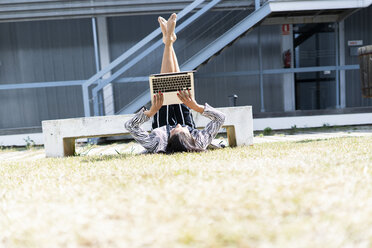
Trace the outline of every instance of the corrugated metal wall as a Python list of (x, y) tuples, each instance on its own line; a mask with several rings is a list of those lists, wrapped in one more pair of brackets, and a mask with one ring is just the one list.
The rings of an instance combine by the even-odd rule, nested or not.
[[(261, 108), (260, 101), (259, 75), (256, 76), (248, 76), (216, 78), (204, 78), (198, 79), (197, 90), (197, 97), (201, 103), (206, 102), (218, 107), (228, 106), (229, 103), (228, 96), (235, 94), (238, 95), (237, 105), (253, 105), (253, 112), (259, 112)], [(211, 74), (223, 72), (258, 70), (258, 30), (255, 30), (246, 36), (237, 41), (234, 45), (230, 47), (199, 70), (199, 73), (206, 73)], [(276, 69), (282, 67), (281, 60), (281, 41), (280, 28), (277, 26), (262, 26), (261, 31), (263, 69)], [(283, 111), (282, 77), (277, 75), (264, 75), (264, 100), (265, 110), (268, 112)]]
[[(346, 64), (358, 64), (359, 62), (357, 56), (350, 56), (350, 48), (347, 43), (350, 40), (363, 40), (363, 45), (372, 45), (372, 29), (371, 25), (372, 21), (372, 6), (368, 7), (370, 8), (363, 9), (348, 18), (345, 22), (345, 40)], [(346, 106), (349, 107), (372, 106), (372, 98), (363, 98), (361, 92), (361, 87), (359, 70), (355, 70), (351, 71), (346, 71)]]
[[(192, 0), (185, 0), (181, 1), (177, 0), (116, 0), (112, 1), (104, 0), (46, 0), (0, 0), (0, 22), (21, 21), (53, 19), (72, 18), (81, 18), (101, 16), (124, 15), (139, 15), (148, 14), (156, 12), (161, 13), (178, 12), (194, 1)], [(254, 6), (254, 0), (223, 0), (214, 9), (246, 8)], [(199, 9), (211, 1), (207, 1), (196, 8)]]
[[(253, 105), (255, 113), (260, 110), (259, 76), (242, 76), (240, 77), (205, 77), (196, 80), (196, 95), (198, 102), (207, 102), (217, 107), (228, 106), (228, 95), (238, 94), (238, 105)], [(252, 70), (258, 70), (258, 60), (257, 29), (239, 40), (232, 46), (228, 48), (204, 66), (199, 69), (198, 73), (212, 75), (216, 73)], [(219, 34), (225, 32), (231, 24), (225, 27), (217, 26), (206, 32), (202, 25), (211, 25), (218, 21), (228, 20), (234, 16), (245, 16), (249, 13), (242, 11), (227, 11), (225, 12), (212, 12), (207, 14), (191, 27), (179, 34), (175, 47), (180, 65), (197, 51), (217, 38)], [(112, 60), (117, 57), (137, 41), (158, 26), (157, 15), (150, 15), (139, 18), (133, 17), (117, 17), (109, 18), (109, 36)], [(281, 68), (281, 43), (280, 28), (276, 26), (263, 26), (262, 31), (263, 63), (265, 69)], [(276, 75), (264, 76), (265, 105), (266, 111), (283, 111), (282, 79)], [(130, 102), (148, 87), (148, 82), (143, 83), (119, 84), (114, 85), (115, 103), (115, 109), (118, 110)], [(125, 76), (146, 76), (160, 71), (162, 51), (162, 46), (144, 61), (132, 68)]]
[[(95, 68), (91, 21), (90, 19), (76, 19), (72, 20), (38, 21), (32, 22), (0, 23), (0, 84), (9, 84), (74, 80), (85, 80), (95, 73)], [(83, 112), (81, 92), (81, 87), (77, 86), (69, 87), (43, 88), (36, 89), (6, 90), (0, 90), (0, 129), (41, 126), (41, 120), (82, 116)]]
[[(4, 23), (0, 23), (0, 84), (40, 82), (72, 80), (86, 80), (95, 73), (95, 64), (92, 34), (91, 19), (64, 20)], [(0, 91), (0, 129), (40, 126), (41, 120), (83, 116), (82, 96), (80, 87), (66, 87)], [(200, 103), (207, 102), (216, 107), (228, 106), (228, 95), (238, 94), (238, 105), (252, 105), (255, 113), (260, 111), (260, 96), (258, 76), (241, 76), (239, 77), (203, 77), (198, 79), (196, 83), (197, 98)], [(204, 75), (217, 73), (258, 69), (257, 30), (254, 30), (199, 69), (199, 73)], [(114, 17), (108, 18), (108, 26), (111, 54), (111, 61), (157, 27), (156, 15), (138, 16)], [(218, 33), (203, 33), (202, 27), (208, 18), (211, 22), (227, 17), (231, 11), (209, 13), (195, 25), (201, 28), (179, 34), (175, 47), (181, 64), (195, 51), (206, 45), (222, 31), (220, 24), (216, 29)], [(281, 68), (280, 26), (263, 26), (262, 30), (263, 64), (265, 69)], [(372, 7), (355, 13), (345, 21), (345, 41), (362, 39), (365, 45), (372, 43), (372, 34), (370, 30)], [(282, 77), (276, 75), (264, 76), (265, 108), (267, 112), (283, 111)], [(347, 71), (347, 107), (372, 106), (372, 101), (361, 97), (359, 71)], [(115, 105), (117, 110), (133, 99), (138, 94), (148, 87), (148, 82), (137, 84), (115, 85)], [(159, 72), (162, 52), (161, 48), (142, 62), (142, 68), (146, 68), (146, 74)], [(357, 57), (349, 56), (346, 43), (346, 64), (358, 64)], [(129, 71), (128, 76), (144, 76), (139, 68)], [(191, 44), (186, 50), (181, 47)]]
[[(112, 61), (134, 45), (158, 27), (158, 23), (157, 21), (158, 15), (147, 15), (142, 17), (134, 16), (116, 17), (108, 18), (107, 22), (110, 47), (110, 56)], [(140, 94), (148, 88), (148, 82), (132, 82), (134, 83), (122, 84), (114, 84), (114, 100), (115, 110), (117, 111), (133, 100)], [(160, 48), (159, 48), (144, 59), (134, 67), (130, 68), (123, 76), (125, 77), (140, 76), (147, 76), (152, 73), (158, 73), (160, 70), (160, 65), (159, 58), (161, 58), (162, 53)], [(141, 52), (145, 50), (142, 48)]]

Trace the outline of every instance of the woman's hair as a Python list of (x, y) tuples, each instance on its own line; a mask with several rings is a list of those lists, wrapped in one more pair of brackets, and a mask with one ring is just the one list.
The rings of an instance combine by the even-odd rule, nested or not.
[(196, 146), (194, 138), (188, 133), (183, 132), (179, 132), (174, 134), (168, 139), (168, 143), (166, 149), (166, 154), (170, 154), (178, 152), (200, 152), (205, 151), (205, 150)]

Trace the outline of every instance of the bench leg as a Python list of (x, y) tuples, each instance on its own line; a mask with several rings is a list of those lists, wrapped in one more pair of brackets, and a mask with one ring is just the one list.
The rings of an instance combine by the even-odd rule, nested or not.
[(71, 156), (75, 155), (75, 138), (63, 138), (61, 134), (62, 133), (61, 129), (60, 124), (56, 123), (48, 123), (48, 122), (42, 124), (43, 135), (44, 141), (44, 145), (45, 149), (46, 157), (58, 157)]
[(46, 157), (55, 157), (74, 156), (75, 154), (75, 138), (59, 138), (54, 136), (48, 137), (44, 136), (44, 144), (46, 155)]
[(44, 145), (45, 149), (46, 157), (63, 157), (64, 155), (64, 145), (63, 138), (62, 138), (57, 135), (58, 131), (59, 130), (50, 129), (43, 127)]
[(236, 137), (235, 128), (234, 126), (227, 126), (226, 129), (228, 141), (230, 147), (236, 147), (237, 145)]
[[(238, 111), (240, 107), (235, 107), (237, 108), (231, 108), (229, 112), (231, 112), (230, 113), (227, 126), (231, 125), (235, 128), (234, 132), (230, 131), (230, 132), (235, 134), (236, 135), (231, 138), (235, 141), (234, 145), (239, 146), (249, 145), (253, 145), (253, 120), (251, 108), (250, 109), (246, 109), (243, 111)], [(228, 129), (227, 132), (229, 132)]]
[(75, 154), (75, 138), (64, 138), (63, 140), (64, 156), (74, 156)]

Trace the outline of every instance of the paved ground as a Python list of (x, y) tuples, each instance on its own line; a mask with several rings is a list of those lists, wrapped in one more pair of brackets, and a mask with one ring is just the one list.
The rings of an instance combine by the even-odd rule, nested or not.
[(361, 127), (345, 128), (340, 129), (334, 128), (327, 128), (310, 131), (299, 131), (293, 135), (288, 133), (291, 131), (275, 133), (277, 134), (266, 136), (254, 136), (254, 143), (272, 142), (287, 141), (313, 140), (334, 138), (341, 137), (349, 137), (368, 136), (372, 137), (372, 126), (359, 126)]
[[(360, 126), (356, 127), (327, 128), (303, 130), (292, 130), (280, 132), (276, 132), (272, 135), (264, 136), (261, 134), (256, 134), (254, 138), (254, 144), (269, 142), (294, 141), (326, 139), (332, 138), (354, 136), (367, 136), (372, 137), (372, 126)], [(78, 154), (82, 156), (97, 155), (113, 155), (125, 153), (140, 153), (143, 149), (141, 146), (134, 142), (127, 143), (117, 143), (105, 145), (94, 146), (83, 144), (78, 144), (76, 149)], [(0, 150), (0, 162), (5, 161), (27, 161), (45, 158), (44, 148), (40, 147), (36, 147), (31, 149), (19, 148), (6, 148)], [(220, 137), (216, 142), (220, 140), (227, 141), (225, 137)]]

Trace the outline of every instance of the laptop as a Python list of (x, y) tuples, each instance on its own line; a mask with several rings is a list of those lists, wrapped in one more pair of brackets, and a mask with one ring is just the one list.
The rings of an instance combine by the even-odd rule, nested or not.
[(192, 96), (194, 99), (194, 71), (185, 71), (187, 72), (164, 73), (160, 74), (156, 74), (150, 75), (149, 79), (150, 87), (151, 101), (153, 104), (153, 96), (159, 92), (162, 92), (164, 96), (164, 100), (163, 105), (179, 104), (183, 102), (178, 98), (177, 94), (179, 90), (187, 90), (189, 89)]

